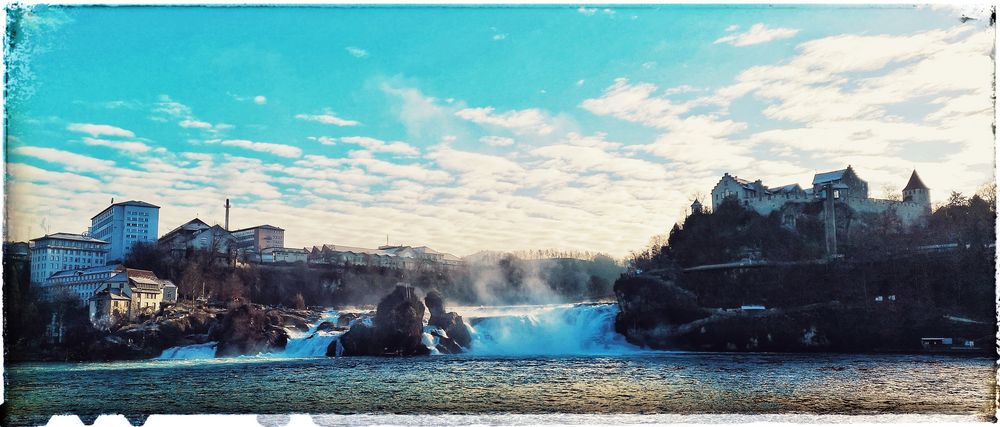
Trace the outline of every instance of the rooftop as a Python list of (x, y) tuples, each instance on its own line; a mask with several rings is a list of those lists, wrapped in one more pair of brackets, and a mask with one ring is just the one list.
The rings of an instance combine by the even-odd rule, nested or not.
[(842, 179), (847, 170), (848, 169), (842, 169), (844, 170), (839, 170), (815, 174), (812, 184), (814, 185)]
[(910, 179), (902, 191), (907, 191), (920, 189), (925, 190), (929, 189), (922, 181), (916, 171), (915, 169), (911, 175)]
[(91, 218), (92, 219), (97, 217), (105, 212), (109, 209), (115, 206), (135, 206), (142, 207), (159, 209), (161, 207), (146, 202), (135, 200), (131, 200), (123, 202), (115, 203), (110, 205)]
[(110, 265), (93, 267), (81, 269), (77, 269), (63, 270), (55, 273), (50, 276), (50, 279), (55, 278), (68, 277), (78, 275), (82, 275), (106, 273), (117, 272), (125, 269), (120, 263), (116, 265)]
[(88, 236), (77, 234), (60, 232), (33, 239), (30, 241), (38, 241), (47, 239), (62, 240), (77, 241), (95, 243), (108, 243), (108, 242)]
[(236, 230), (231, 231), (233, 232), (237, 232), (250, 230), (260, 228), (267, 229), (271, 229), (275, 230), (284, 231), (282, 228), (274, 226), (268, 224), (264, 224), (262, 225), (254, 226)]

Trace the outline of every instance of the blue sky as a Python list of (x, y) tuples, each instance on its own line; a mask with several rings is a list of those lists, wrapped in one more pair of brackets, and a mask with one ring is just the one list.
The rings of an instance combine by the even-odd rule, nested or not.
[(384, 242), (429, 246), (462, 255), (485, 249), (507, 250), (541, 248), (597, 250), (621, 257), (680, 220), (694, 195), (708, 192), (724, 171), (769, 184), (807, 183), (814, 172), (854, 165), (878, 196), (884, 187), (900, 188), (916, 167), (940, 202), (952, 189), (969, 193), (993, 177), (991, 86), (993, 31), (982, 19), (961, 23), (959, 16), (983, 11), (922, 7), (730, 6), (586, 7), (324, 7), (302, 8), (103, 7), (35, 8), (20, 19), (11, 65), (7, 151), (9, 238), (28, 239), (49, 231), (85, 231), (89, 217), (114, 199), (142, 199), (161, 206), (161, 234), (196, 215), (209, 222), (222, 221), (222, 200), (232, 198), (234, 227), (268, 223), (286, 228), (286, 244), (299, 247), (325, 243), (373, 247)]

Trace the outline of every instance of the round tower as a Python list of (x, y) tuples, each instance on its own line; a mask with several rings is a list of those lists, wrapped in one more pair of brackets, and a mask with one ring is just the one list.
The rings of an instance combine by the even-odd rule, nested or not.
[(911, 175), (907, 184), (902, 191), (903, 201), (924, 205), (929, 212), (930, 209), (930, 199), (929, 188), (924, 184), (915, 170), (914, 170)]

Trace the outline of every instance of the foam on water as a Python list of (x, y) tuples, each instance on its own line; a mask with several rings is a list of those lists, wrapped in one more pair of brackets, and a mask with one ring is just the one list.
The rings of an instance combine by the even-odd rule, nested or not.
[(201, 359), (209, 359), (214, 358), (217, 342), (208, 342), (208, 343), (185, 346), (172, 347), (165, 350), (155, 359), (160, 360), (178, 360)]
[[(614, 331), (614, 319), (619, 310), (616, 304), (578, 304), (571, 305), (518, 306), (510, 315), (502, 315), (503, 311), (475, 309), (465, 311), (469, 323), (474, 324), (472, 338), (471, 353), (477, 355), (517, 355), (522, 356), (620, 354), (639, 351), (638, 347), (628, 344), (622, 336)], [(476, 318), (477, 312), (487, 312), (501, 314), (496, 316)]]

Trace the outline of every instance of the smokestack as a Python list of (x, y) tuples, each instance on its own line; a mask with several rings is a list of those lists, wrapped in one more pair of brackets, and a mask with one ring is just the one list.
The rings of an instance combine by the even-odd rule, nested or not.
[(230, 201), (227, 197), (224, 207), (225, 207), (225, 230), (229, 231), (229, 212), (231, 205), (230, 206)]

